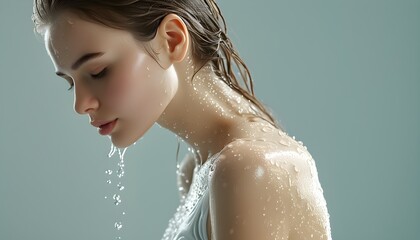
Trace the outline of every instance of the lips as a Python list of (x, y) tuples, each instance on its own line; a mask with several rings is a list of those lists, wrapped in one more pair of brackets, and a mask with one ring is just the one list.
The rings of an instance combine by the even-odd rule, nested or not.
[(118, 119), (117, 117), (116, 119), (112, 120), (95, 120), (91, 122), (91, 125), (97, 128), (99, 133), (102, 135), (107, 135), (111, 133), (114, 127), (115, 126)]
[(115, 120), (117, 119), (115, 119), (113, 120), (95, 120), (91, 122), (91, 125), (97, 128), (101, 127)]

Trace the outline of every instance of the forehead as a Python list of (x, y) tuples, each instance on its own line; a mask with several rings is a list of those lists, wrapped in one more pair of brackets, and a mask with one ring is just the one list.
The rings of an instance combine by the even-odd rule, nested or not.
[(115, 29), (96, 23), (85, 20), (73, 13), (69, 12), (64, 12), (59, 14), (56, 18), (46, 29), (44, 39), (45, 46), (54, 63), (64, 67), (68, 67), (74, 59), (84, 53), (96, 51), (103, 51), (111, 46), (109, 45), (127, 37), (128, 37), (128, 32)]

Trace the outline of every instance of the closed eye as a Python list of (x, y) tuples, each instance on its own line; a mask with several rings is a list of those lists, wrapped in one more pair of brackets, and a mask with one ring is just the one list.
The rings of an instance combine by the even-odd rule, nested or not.
[(93, 74), (91, 75), (92, 77), (97, 79), (101, 78), (105, 76), (107, 72), (107, 68), (104, 68), (102, 71), (97, 74)]

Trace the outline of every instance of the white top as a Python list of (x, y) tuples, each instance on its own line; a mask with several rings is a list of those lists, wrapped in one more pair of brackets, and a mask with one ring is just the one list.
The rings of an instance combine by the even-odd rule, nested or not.
[(202, 165), (197, 165), (194, 169), (193, 177), (189, 191), (184, 199), (181, 199), (181, 202), (174, 215), (170, 220), (167, 228), (164, 233), (162, 240), (208, 240), (207, 229), (207, 217), (209, 213), (209, 196), (208, 185), (212, 169), (211, 167), (221, 152), (219, 152), (211, 157)]

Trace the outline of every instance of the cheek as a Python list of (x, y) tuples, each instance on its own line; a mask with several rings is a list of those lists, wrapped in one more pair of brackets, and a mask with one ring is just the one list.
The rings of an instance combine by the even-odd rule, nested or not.
[(157, 85), (161, 82), (162, 74), (162, 70), (158, 64), (150, 57), (142, 53), (134, 54), (125, 61), (119, 63), (118, 69), (111, 74), (111, 81), (106, 90), (106, 99), (109, 100), (108, 103), (113, 109), (118, 108), (118, 111), (124, 112), (125, 111), (129, 111), (135, 108), (139, 110), (146, 108), (149, 105), (158, 100), (159, 94), (156, 94)]

